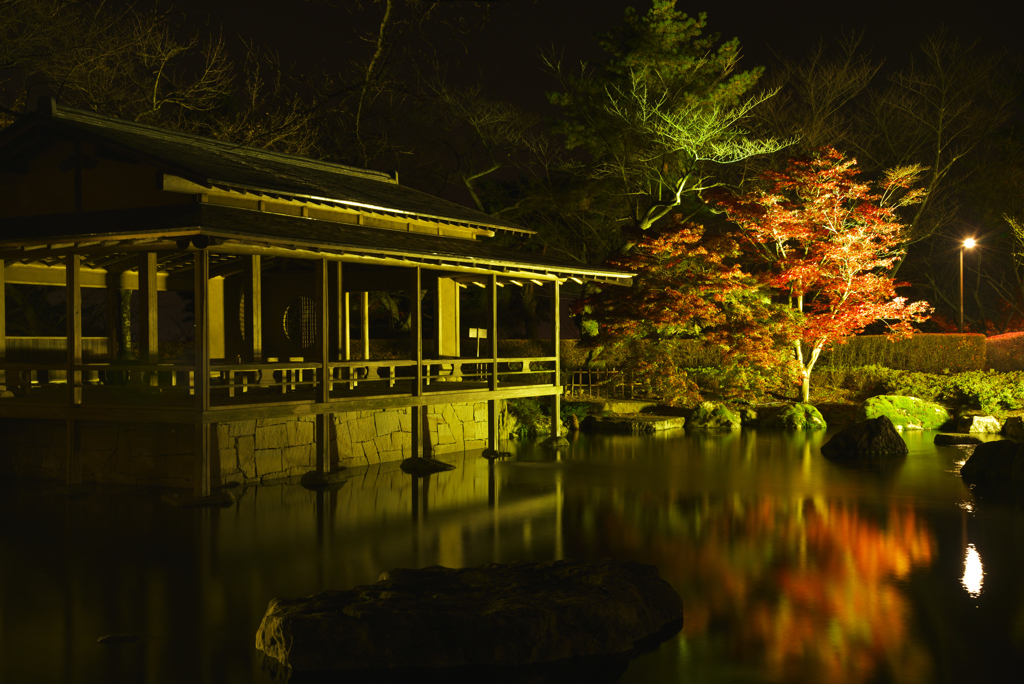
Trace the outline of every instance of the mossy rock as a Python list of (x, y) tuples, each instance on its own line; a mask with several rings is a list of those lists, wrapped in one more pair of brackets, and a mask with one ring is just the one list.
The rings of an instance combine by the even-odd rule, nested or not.
[(809, 404), (799, 403), (788, 407), (765, 421), (765, 427), (792, 430), (818, 430), (827, 428), (827, 423), (817, 408)]
[(702, 402), (695, 410), (686, 423), (687, 427), (699, 429), (718, 429), (737, 430), (741, 428), (741, 417), (723, 405), (712, 402)]
[(893, 395), (881, 395), (868, 399), (861, 408), (859, 415), (860, 420), (869, 420), (883, 415), (889, 418), (897, 429), (937, 429), (950, 420), (950, 416), (947, 410), (940, 405), (912, 397)]

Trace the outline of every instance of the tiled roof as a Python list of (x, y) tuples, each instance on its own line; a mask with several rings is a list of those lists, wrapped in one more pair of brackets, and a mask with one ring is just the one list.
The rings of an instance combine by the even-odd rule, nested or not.
[(39, 112), (28, 114), (0, 134), (0, 148), (7, 141), (42, 127), (64, 135), (88, 139), (129, 156), (147, 160), (163, 170), (204, 186), (249, 190), (360, 208), (374, 209), (414, 217), (452, 222), (490, 229), (526, 230), (521, 226), (399, 184), (387, 174), (239, 145), (60, 106), (49, 113)]

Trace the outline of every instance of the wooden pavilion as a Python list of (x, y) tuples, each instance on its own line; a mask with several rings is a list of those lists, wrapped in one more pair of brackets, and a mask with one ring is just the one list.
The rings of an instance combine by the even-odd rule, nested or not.
[[(315, 425), (308, 467), (322, 473), (338, 466), (330, 444), (339, 437), (332, 415), (400, 408), (409, 419), (407, 457), (423, 454), (427, 406), (487, 402), (487, 448), (496, 449), (496, 401), (514, 397), (549, 397), (553, 404), (553, 436), (559, 436), (559, 285), (567, 280), (628, 284), (631, 275), (500, 248), (487, 241), (498, 233), (529, 235), (522, 227), (400, 185), (391, 175), (246, 147), (62, 107), (45, 97), (37, 108), (0, 133), (0, 419), (7, 435), (0, 439), (0, 465), (33, 458), (16, 450), (9, 435), (24, 425), (53, 420), (63, 444), (62, 471), (70, 484), (83, 481), (81, 424), (176, 424), (188, 433), (192, 470), (187, 478), (201, 496), (219, 484), (217, 435), (237, 435), (250, 428), (217, 428), (304, 420)], [(499, 358), (497, 292), (500, 287), (528, 282), (550, 288), (552, 332), (544, 356)], [(4, 284), (50, 286), (66, 298), (66, 335), (59, 338), (7, 336)], [(401, 358), (372, 358), (367, 293), (399, 290), (411, 293), (409, 349)], [(194, 350), (171, 359), (160, 351), (158, 297), (175, 291), (194, 304)], [(471, 333), (460, 321), (460, 295), (468, 285), (486, 288), (490, 314), (472, 349), (461, 341)], [(122, 290), (137, 291), (138, 341), (135, 359), (118, 349), (117, 313)], [(106, 335), (83, 336), (83, 289), (106, 290)], [(433, 304), (431, 333), (424, 333), (424, 292)], [(264, 448), (288, 450), (289, 444), (279, 441)]]

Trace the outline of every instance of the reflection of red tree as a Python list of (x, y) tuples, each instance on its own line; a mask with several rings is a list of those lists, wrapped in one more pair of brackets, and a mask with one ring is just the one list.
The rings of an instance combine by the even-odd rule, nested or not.
[(606, 520), (611, 544), (653, 552), (663, 575), (682, 593), (686, 610), (684, 632), (690, 637), (699, 637), (725, 628), (740, 656), (760, 653), (773, 678), (853, 684), (873, 679), (883, 665), (897, 681), (926, 680), (931, 669), (928, 654), (907, 629), (910, 607), (897, 582), (907, 576), (913, 567), (930, 565), (935, 550), (932, 535), (911, 509), (891, 509), (881, 523), (846, 505), (813, 500), (759, 500), (755, 503), (736, 500), (714, 504), (705, 501), (684, 512), (677, 503), (668, 507), (682, 514), (627, 521), (634, 509), (618, 500)]

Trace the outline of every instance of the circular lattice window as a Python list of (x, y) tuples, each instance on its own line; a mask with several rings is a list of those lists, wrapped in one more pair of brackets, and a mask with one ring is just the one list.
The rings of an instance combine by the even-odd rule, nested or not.
[(285, 335), (294, 344), (301, 348), (311, 347), (315, 342), (316, 328), (315, 303), (312, 298), (301, 296), (292, 301), (285, 309), (283, 321)]

